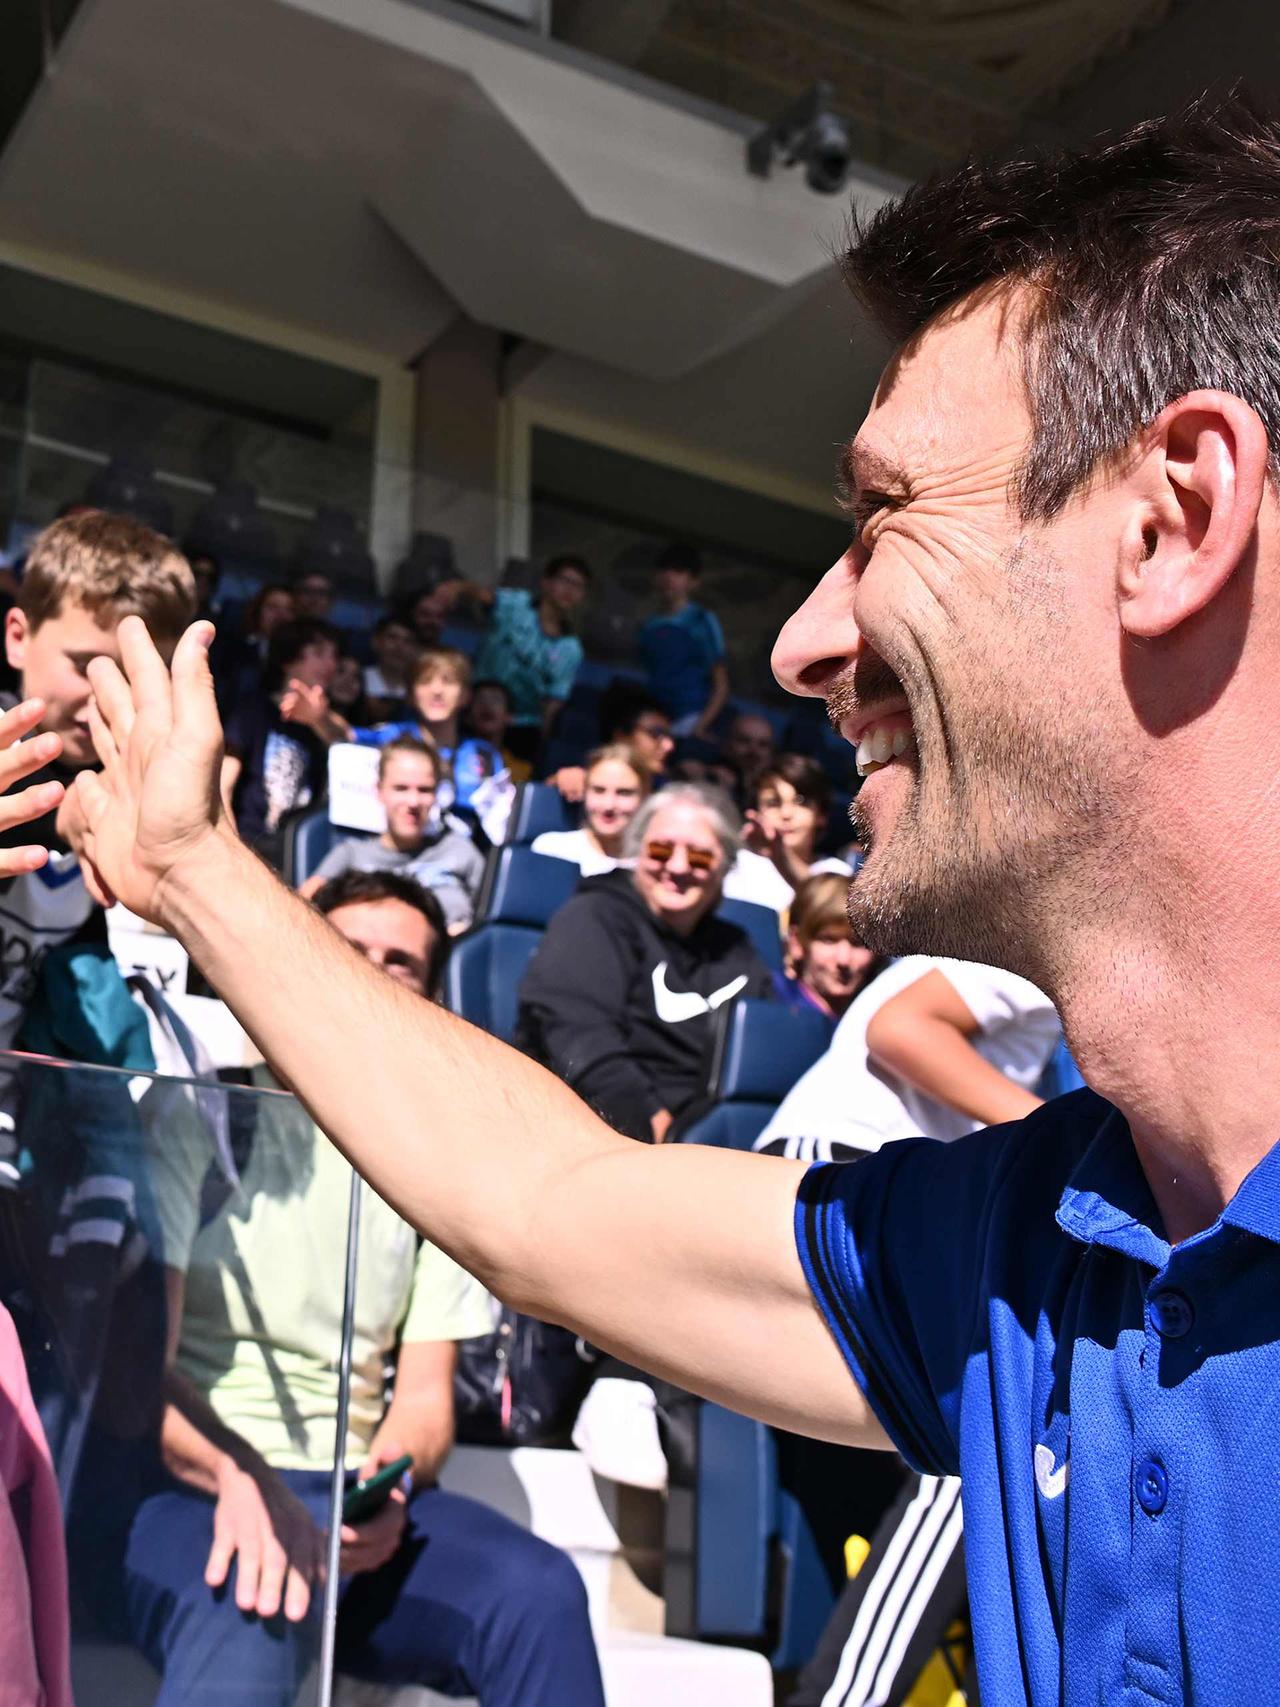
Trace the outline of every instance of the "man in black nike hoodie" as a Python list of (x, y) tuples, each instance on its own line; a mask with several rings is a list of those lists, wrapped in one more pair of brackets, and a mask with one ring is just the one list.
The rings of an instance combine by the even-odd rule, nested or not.
[(769, 997), (771, 978), (744, 931), (714, 916), (725, 873), (736, 855), (740, 826), (735, 809), (718, 790), (693, 784), (672, 785), (645, 803), (628, 829), (627, 849), (636, 867), (589, 879), (553, 919), (521, 985), (517, 1035), (519, 1045), (555, 1072), (619, 1131), (643, 1141), (663, 1142), (674, 1118), (690, 1111), (706, 1089), (716, 1010), (738, 996)]

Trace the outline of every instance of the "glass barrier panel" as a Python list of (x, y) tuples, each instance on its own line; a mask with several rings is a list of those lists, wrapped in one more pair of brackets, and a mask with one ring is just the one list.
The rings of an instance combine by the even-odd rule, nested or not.
[[(0, 1295), (15, 1328), (57, 1484), (66, 1544), (75, 1690), (81, 1703), (149, 1704), (165, 1675), (165, 1701), (212, 1698), (317, 1700), (324, 1546), (333, 1474), (351, 1169), (262, 1067), (243, 1086), (3, 1054), (0, 1059)], [(236, 1608), (239, 1562), (214, 1547), (215, 1530), (234, 1523), (276, 1531), (298, 1567), (293, 1619), (247, 1615)], [(362, 1214), (365, 1268), (388, 1293), (411, 1284), (417, 1248), (413, 1233), (366, 1190)], [(384, 1350), (357, 1341), (344, 1459), (349, 1476), (361, 1465), (384, 1406)], [(34, 1526), (31, 1573), (37, 1629), (53, 1577), (40, 1570), (40, 1530)], [(132, 1038), (124, 1015), (122, 1045), (143, 1044), (148, 1018), (137, 1010), (143, 1036)], [(279, 1592), (263, 1577), (257, 1591), (265, 1611)]]

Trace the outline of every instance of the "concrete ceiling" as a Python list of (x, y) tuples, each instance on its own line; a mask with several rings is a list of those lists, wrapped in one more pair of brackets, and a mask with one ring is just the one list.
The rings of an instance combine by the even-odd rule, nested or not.
[(0, 163), (0, 232), (36, 250), (68, 253), (408, 360), (433, 339), (459, 306), (474, 319), (627, 371), (659, 378), (681, 374), (780, 321), (812, 291), (843, 210), (812, 196), (792, 177), (761, 182), (744, 171), (742, 131), (675, 108), (504, 38), (399, 0), (85, 0), (53, 76), (45, 81)]

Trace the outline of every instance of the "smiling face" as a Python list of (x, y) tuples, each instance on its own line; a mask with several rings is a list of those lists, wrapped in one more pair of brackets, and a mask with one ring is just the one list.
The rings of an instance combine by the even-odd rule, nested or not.
[(925, 951), (1014, 965), (1024, 960), (1036, 889), (1067, 860), (1083, 834), (1098, 834), (1102, 758), (1122, 784), (1126, 755), (1103, 748), (1116, 686), (1104, 660), (1108, 590), (1114, 602), (1114, 581), (1099, 534), (1107, 493), (1090, 489), (1049, 523), (1025, 524), (1008, 493), (1029, 436), (1018, 320), (1006, 301), (988, 299), (931, 327), (891, 364), (850, 454), (857, 538), (785, 627), (774, 652), (775, 674), (791, 691), (821, 695), (867, 776), (855, 812), (872, 851), (850, 894), (855, 932), (884, 952)]
[(596, 763), (587, 773), (584, 791), (584, 812), (588, 826), (602, 846), (613, 849), (637, 810), (643, 797), (641, 779), (629, 765), (617, 759), (605, 759)]
[(710, 812), (694, 802), (677, 800), (659, 806), (652, 816), (637, 859), (634, 880), (639, 893), (652, 912), (679, 934), (688, 934), (719, 902), (725, 871), (724, 857)]
[(119, 663), (115, 618), (100, 623), (97, 616), (79, 605), (67, 604), (60, 613), (32, 628), (23, 612), (13, 607), (5, 619), (6, 656), (10, 665), (21, 674), (23, 697), (45, 699), (47, 709), (39, 729), (60, 734), (63, 741), (62, 763), (71, 768), (85, 768), (98, 764), (87, 724), (92, 692), (86, 672), (90, 660), (101, 655)]
[(861, 986), (875, 957), (872, 950), (856, 941), (850, 928), (832, 924), (821, 929), (806, 943), (793, 942), (795, 976), (807, 986), (836, 1014), (843, 1012)]
[(445, 724), (459, 713), (465, 703), (466, 691), (460, 679), (449, 671), (434, 670), (415, 681), (412, 691), (413, 700), (420, 717), (429, 725), (434, 726)]
[(757, 809), (766, 827), (780, 835), (785, 846), (807, 863), (812, 862), (817, 839), (821, 826), (820, 814), (815, 804), (803, 797), (791, 783), (781, 776), (766, 775), (762, 780), (757, 797)]
[(407, 849), (417, 847), (422, 841), (436, 799), (437, 781), (434, 767), (428, 755), (411, 752), (390, 752), (385, 757), (377, 790), (378, 798), (385, 810), (387, 822), (386, 838), (394, 847)]

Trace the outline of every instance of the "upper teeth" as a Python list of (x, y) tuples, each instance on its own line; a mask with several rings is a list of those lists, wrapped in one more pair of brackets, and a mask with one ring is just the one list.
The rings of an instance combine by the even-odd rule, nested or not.
[(902, 727), (892, 730), (880, 724), (863, 733), (856, 751), (856, 767), (859, 775), (864, 777), (888, 763), (891, 758), (903, 756), (913, 747), (913, 737), (910, 730)]

